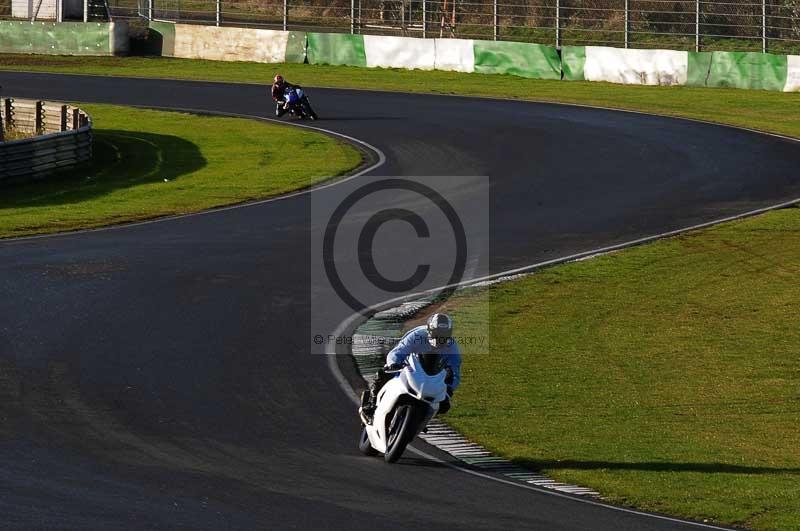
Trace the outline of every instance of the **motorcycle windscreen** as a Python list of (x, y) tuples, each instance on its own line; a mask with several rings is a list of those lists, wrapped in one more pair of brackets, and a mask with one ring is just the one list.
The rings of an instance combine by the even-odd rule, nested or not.
[(442, 357), (438, 353), (430, 352), (431, 353), (419, 354), (417, 355), (422, 369), (428, 376), (433, 376), (442, 371)]
[(418, 356), (412, 356), (410, 359), (410, 371), (404, 371), (402, 374), (403, 382), (412, 392), (417, 398), (430, 402), (443, 400), (446, 393), (446, 385), (445, 383), (446, 371), (442, 370), (432, 375), (428, 375), (422, 367)]

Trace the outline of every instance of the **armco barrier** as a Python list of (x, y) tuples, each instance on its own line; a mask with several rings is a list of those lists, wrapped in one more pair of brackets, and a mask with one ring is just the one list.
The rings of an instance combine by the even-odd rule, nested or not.
[(80, 109), (58, 103), (6, 98), (0, 100), (0, 140), (9, 138), (12, 132), (24, 133), (37, 135), (19, 140), (0, 141), (0, 185), (12, 182), (36, 179), (55, 171), (72, 167), (90, 160), (92, 156), (92, 126), (90, 117)]
[(225, 61), (248, 61), (264, 63), (305, 62), (305, 33), (260, 29), (151, 22), (150, 27), (152, 36), (160, 40), (160, 55), (171, 57)]
[(129, 37), (128, 26), (126, 22), (95, 23), (71, 22), (54, 23), (50, 22), (8, 21), (0, 21), (0, 53), (20, 53), (66, 55), (123, 55), (129, 52)]

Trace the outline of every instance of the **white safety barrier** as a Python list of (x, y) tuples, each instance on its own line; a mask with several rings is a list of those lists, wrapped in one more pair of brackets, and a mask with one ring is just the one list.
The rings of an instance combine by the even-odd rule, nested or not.
[(687, 81), (688, 65), (688, 52), (682, 51), (658, 50), (626, 49), (587, 46), (584, 73), (585, 79), (589, 81), (602, 81), (625, 84), (656, 85), (685, 85)]
[(364, 46), (367, 67), (399, 68), (412, 69), (433, 70), (436, 62), (436, 52), (434, 39), (376, 36), (364, 35)]
[(452, 39), (436, 39), (435, 41), (435, 69), (438, 70), (463, 72), (471, 73), (475, 71), (474, 40)]
[(180, 24), (175, 26), (175, 46), (174, 53), (175, 57), (227, 61), (251, 61), (265, 63), (279, 63), (285, 60), (289, 32), (272, 30)]
[(787, 55), (787, 77), (784, 89), (785, 92), (793, 92), (800, 91), (800, 56), (792, 55)]

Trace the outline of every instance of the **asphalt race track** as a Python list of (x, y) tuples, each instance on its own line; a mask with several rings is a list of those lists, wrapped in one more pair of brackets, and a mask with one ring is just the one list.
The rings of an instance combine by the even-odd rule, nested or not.
[[(326, 357), (308, 354), (309, 232), (321, 229), (308, 223), (309, 194), (207, 214), (106, 230), (0, 243), (0, 526), (13, 528), (118, 529), (144, 528), (243, 529), (678, 529), (694, 525), (612, 510), (475, 477), (409, 454), (395, 467), (359, 454), (355, 445), (359, 424), (351, 403), (328, 368)], [(492, 215), (488, 271), (495, 272), (684, 227), (800, 197), (800, 144), (781, 138), (688, 121), (569, 106), (313, 88), (310, 92), (324, 128), (365, 140), (386, 154), (386, 163), (371, 173), (382, 176), (490, 176)], [(4, 93), (20, 97), (180, 108), (269, 116), (265, 86), (0, 73)], [(383, 249), (385, 263), (409, 261), (407, 248)], [(361, 176), (313, 193), (334, 194), (358, 187)], [(345, 312), (327, 316), (332, 326), (350, 316)]]

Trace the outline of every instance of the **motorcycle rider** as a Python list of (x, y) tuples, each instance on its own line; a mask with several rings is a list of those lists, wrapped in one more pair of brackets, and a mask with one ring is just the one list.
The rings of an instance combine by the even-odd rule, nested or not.
[(278, 73), (274, 78), (274, 82), (271, 90), (272, 98), (276, 103), (276, 109), (275, 113), (278, 118), (284, 115), (289, 109), (289, 103), (284, 100), (286, 92), (290, 89), (299, 88), (299, 85), (294, 85), (288, 82)]
[(444, 401), (440, 403), (438, 414), (445, 414), (450, 408), (450, 399), (453, 395), (460, 382), (461, 355), (457, 344), (452, 335), (453, 328), (452, 319), (445, 313), (435, 313), (428, 319), (426, 324), (415, 328), (406, 333), (387, 355), (386, 360), (386, 365), (376, 373), (375, 379), (368, 389), (362, 392), (360, 414), (371, 422), (377, 403), (377, 396), (381, 388), (396, 375), (385, 371), (400, 369), (409, 355), (423, 356), (430, 354), (435, 354), (439, 356), (444, 369), (448, 371), (448, 375), (445, 381), (447, 385), (447, 396)]

